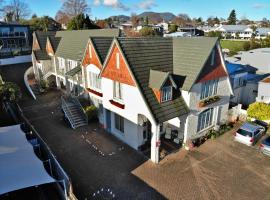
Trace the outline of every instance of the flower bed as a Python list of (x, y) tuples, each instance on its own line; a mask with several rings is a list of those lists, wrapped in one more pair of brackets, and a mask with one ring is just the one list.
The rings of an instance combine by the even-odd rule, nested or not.
[(220, 100), (221, 98), (218, 96), (212, 96), (214, 97), (210, 97), (206, 99), (200, 101), (199, 103), (199, 107), (204, 107), (211, 104), (216, 102)]

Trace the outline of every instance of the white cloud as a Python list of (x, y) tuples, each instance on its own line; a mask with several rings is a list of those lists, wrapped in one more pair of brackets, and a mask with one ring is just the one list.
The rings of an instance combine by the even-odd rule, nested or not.
[(101, 4), (105, 6), (114, 8), (116, 9), (129, 10), (129, 8), (118, 0), (94, 0), (94, 5), (97, 6), (101, 5)]
[(137, 7), (144, 10), (148, 10), (153, 9), (151, 8), (157, 6), (157, 5), (154, 0), (146, 0), (144, 1), (143, 1), (137, 5)]
[(267, 5), (266, 4), (256, 3), (257, 4), (253, 4), (252, 7), (256, 9), (259, 9), (267, 7)]
[(100, 0), (94, 0), (94, 2), (93, 2), (95, 6), (99, 6), (101, 4)]

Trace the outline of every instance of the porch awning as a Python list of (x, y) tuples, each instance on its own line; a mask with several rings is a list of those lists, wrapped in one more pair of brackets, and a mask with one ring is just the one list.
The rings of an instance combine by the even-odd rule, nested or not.
[(81, 66), (78, 66), (69, 71), (64, 75), (72, 77), (74, 76), (80, 72), (81, 72), (82, 68), (81, 70)]
[(36, 155), (31, 144), (30, 144), (26, 138), (25, 133), (21, 129), (19, 124), (14, 126), (4, 127), (0, 128), (0, 191), (0, 195), (14, 191), (30, 187), (50, 183), (56, 182), (56, 180), (49, 175), (45, 169), (42, 162)]

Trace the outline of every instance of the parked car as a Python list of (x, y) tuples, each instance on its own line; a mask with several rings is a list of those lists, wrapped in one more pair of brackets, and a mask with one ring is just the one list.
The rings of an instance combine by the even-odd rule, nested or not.
[(254, 145), (263, 135), (264, 134), (266, 129), (264, 127), (254, 123), (250, 123), (246, 122), (248, 123), (243, 124), (237, 131), (234, 135), (234, 140), (247, 145), (250, 146)]
[(260, 145), (260, 148), (261, 152), (265, 154), (266, 155), (270, 156), (270, 136), (269, 136), (265, 139), (264, 139)]

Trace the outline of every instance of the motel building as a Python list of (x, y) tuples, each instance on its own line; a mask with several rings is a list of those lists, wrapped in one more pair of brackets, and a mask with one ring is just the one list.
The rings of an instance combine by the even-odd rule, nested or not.
[(119, 30), (99, 30), (68, 31), (48, 32), (35, 32), (33, 39), (33, 67), (36, 79), (54, 80), (58, 88), (62, 88), (67, 94), (77, 90), (77, 96), (84, 96), (94, 105), (98, 108), (98, 113), (99, 122), (109, 134), (112, 134), (135, 149), (142, 152), (150, 158), (154, 163), (158, 163), (164, 149), (168, 152), (176, 150), (188, 144), (190, 140), (204, 136), (209, 130), (226, 123), (230, 97), (233, 93), (218, 38), (208, 38), (204, 37), (196, 38), (131, 38), (119, 37)]

